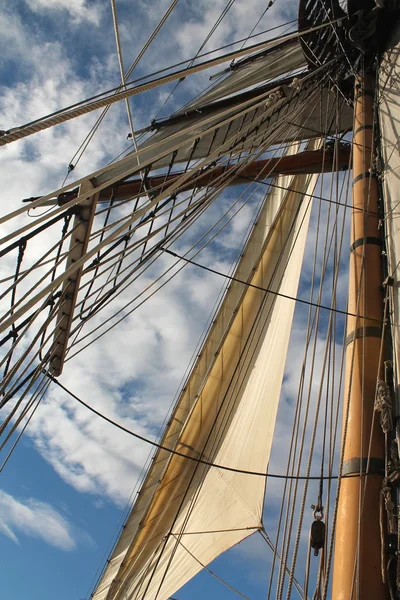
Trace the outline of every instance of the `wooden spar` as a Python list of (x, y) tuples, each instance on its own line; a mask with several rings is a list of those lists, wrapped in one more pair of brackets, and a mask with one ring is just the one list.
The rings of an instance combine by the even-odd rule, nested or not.
[[(73, 276), (65, 281), (62, 290), (60, 308), (58, 312), (53, 344), (51, 352), (52, 356), (50, 366), (51, 374), (57, 378), (62, 372), (75, 308), (83, 269), (83, 266), (75, 272)], [(98, 195), (94, 195), (83, 200), (79, 205), (79, 212), (74, 218), (72, 229), (73, 233), (71, 238), (66, 267), (67, 270), (72, 263), (76, 262), (86, 253), (97, 204)], [(94, 186), (88, 181), (81, 185), (79, 193), (83, 193)]]
[(382, 370), (381, 349), (383, 302), (381, 287), (383, 281), (381, 236), (379, 231), (378, 188), (377, 180), (373, 175), (372, 162), (373, 152), (374, 76), (367, 75), (358, 79), (355, 89), (355, 115), (353, 145), (353, 210), (352, 215), (348, 310), (350, 314), (368, 315), (369, 318), (348, 317), (347, 331), (346, 370), (343, 415), (344, 457), (336, 530), (334, 568), (332, 594), (332, 600), (385, 600), (388, 596), (388, 590), (381, 580), (380, 500), (384, 465), (384, 439), (379, 422), (374, 413), (377, 378)]
[[(240, 169), (240, 173), (229, 181), (227, 185), (237, 185), (241, 183), (246, 183), (246, 180), (259, 178), (264, 179), (281, 175), (310, 174), (324, 172), (331, 172), (333, 167), (342, 170), (348, 169), (350, 158), (350, 148), (346, 145), (342, 145), (338, 154), (338, 163), (334, 157), (332, 149), (302, 152), (296, 155), (279, 157), (256, 161), (252, 162)], [(234, 173), (237, 166), (215, 166), (202, 173), (195, 173), (192, 178), (183, 185), (180, 191), (186, 191), (198, 187), (218, 185), (221, 176), (229, 177), (229, 173)], [(168, 176), (162, 175), (145, 179), (147, 192), (154, 190), (161, 192), (168, 185), (178, 180), (182, 173), (175, 173)], [(127, 197), (146, 193), (143, 189), (143, 182), (138, 179), (122, 183), (116, 193), (116, 198)], [(109, 199), (110, 191), (104, 190), (105, 196)], [(104, 194), (100, 193), (100, 202)]]
[[(248, 179), (267, 178), (282, 174), (309, 174), (336, 169), (348, 169), (350, 154), (349, 145), (339, 144), (335, 153), (330, 145), (323, 150), (302, 152), (297, 155), (272, 158), (253, 162), (240, 169), (240, 174), (229, 181), (229, 185), (237, 184)], [(56, 377), (62, 373), (82, 272), (80, 267), (73, 277), (64, 282), (61, 298), (61, 306), (57, 315), (57, 322), (51, 352), (51, 373)], [(99, 193), (80, 202), (78, 206), (78, 213), (74, 220), (73, 229), (67, 261), (66, 270), (86, 253), (97, 203), (108, 201), (112, 190), (108, 188)], [(181, 173), (175, 173), (168, 176), (164, 175), (147, 178), (145, 192), (142, 180), (121, 181), (115, 194), (116, 201), (144, 194), (160, 192), (179, 179)], [(188, 190), (197, 187), (217, 185), (222, 175), (225, 180), (238, 167), (229, 165), (212, 167), (205, 172), (196, 173), (179, 191)], [(80, 189), (69, 192), (51, 203), (59, 202), (61, 204), (76, 197), (87, 189), (93, 189), (95, 182), (87, 180)]]
[[(239, 175), (229, 181), (227, 185), (236, 185), (249, 179), (264, 179), (282, 175), (309, 174), (325, 172), (330, 172), (334, 169), (343, 170), (348, 169), (350, 158), (350, 150), (348, 144), (339, 144), (336, 157), (331, 146), (325, 150), (307, 151), (296, 154), (251, 162), (241, 169)], [(119, 201), (153, 192), (161, 193), (167, 186), (176, 181), (183, 173), (179, 172), (168, 175), (160, 175), (146, 178), (146, 191), (141, 179), (137, 179), (120, 182), (114, 196), (114, 201)], [(200, 173), (195, 173), (178, 191), (186, 191), (198, 187), (212, 186), (217, 183), (222, 175), (227, 175), (237, 167), (233, 166), (217, 166)], [(78, 193), (74, 190), (61, 195), (58, 200), (61, 204), (77, 197)], [(98, 202), (108, 202), (111, 194), (111, 188), (106, 188), (100, 192)], [(38, 198), (28, 198), (24, 202), (32, 201)], [(55, 203), (55, 201), (49, 201), (46, 205)]]
[[(267, 178), (282, 174), (307, 174), (318, 173), (322, 170), (327, 173), (333, 169), (347, 169), (349, 164), (350, 150), (347, 144), (339, 144), (337, 154), (330, 146), (324, 150), (302, 152), (296, 155), (273, 158), (252, 162), (240, 170), (240, 175), (231, 179), (228, 185), (235, 185), (248, 179)], [(51, 354), (51, 373), (56, 377), (62, 373), (82, 272), (82, 268), (76, 272), (75, 276), (64, 283), (61, 299), (61, 307), (58, 314)], [(74, 230), (69, 249), (66, 268), (81, 258), (86, 252), (97, 203), (108, 201), (112, 190), (108, 188), (96, 195), (88, 198), (79, 204), (79, 214), (75, 217), (73, 226)], [(146, 178), (146, 191), (141, 179), (121, 182), (114, 196), (115, 202), (139, 195), (163, 191), (168, 185), (177, 181), (182, 173), (175, 173), (169, 176), (163, 175)], [(197, 187), (217, 185), (222, 176), (229, 177), (229, 173), (235, 171), (236, 166), (215, 166), (204, 172), (194, 174), (192, 178), (184, 184), (179, 191), (185, 191)], [(92, 189), (95, 183), (88, 181), (77, 191), (70, 192), (57, 199), (60, 204), (70, 200), (86, 189)]]

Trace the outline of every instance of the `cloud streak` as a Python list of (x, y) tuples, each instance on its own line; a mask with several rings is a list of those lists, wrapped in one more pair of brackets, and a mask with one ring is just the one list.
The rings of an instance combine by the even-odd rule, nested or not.
[(86, 21), (92, 25), (99, 25), (101, 20), (102, 8), (99, 2), (89, 4), (86, 0), (26, 0), (27, 4), (32, 11), (39, 13), (57, 11), (57, 12), (66, 11), (74, 24), (78, 24)]
[(85, 540), (86, 544), (94, 544), (89, 535), (73, 527), (69, 521), (49, 504), (33, 498), (28, 498), (24, 500), (18, 499), (0, 489), (0, 532), (18, 545), (24, 536), (36, 538), (62, 551), (72, 551), (76, 549), (79, 541)]
[[(213, 299), (226, 284), (224, 280), (189, 267), (111, 333), (67, 363), (61, 382), (95, 408), (128, 428), (148, 437), (156, 437), (209, 315)], [(91, 495), (89, 502), (99, 503), (98, 495), (120, 506), (125, 504), (151, 452), (148, 447), (104, 423), (57, 389), (51, 388), (27, 430), (39, 452), (65, 482), (80, 492)], [(118, 84), (118, 68), (114, 46), (108, 48), (105, 56), (85, 56), (87, 79), (79, 74), (72, 49), (65, 44), (35, 33), (18, 16), (9, 14), (5, 28), (12, 32), (13, 43), (7, 53), (11, 65), (19, 55), (23, 76), (1, 92), (2, 128), (15, 126)], [(89, 115), (4, 148), (0, 174), (3, 185), (3, 206), (9, 210), (19, 207), (21, 198), (48, 192), (61, 184), (69, 161), (98, 115)], [(34, 499), (18, 499), (0, 491), (0, 532), (17, 544), (25, 534), (65, 551), (73, 551), (85, 536), (50, 505)], [(156, 43), (148, 52), (132, 78), (194, 55), (226, 2), (206, 2), (171, 17)], [(69, 36), (73, 25), (100, 26), (91, 35), (106, 45), (113, 41), (111, 21), (105, 28), (106, 11), (101, 11), (98, 4), (80, 0), (27, 0), (27, 4), (36, 15), (42, 12), (55, 23), (65, 17), (65, 37)], [(304, 347), (305, 331), (301, 326), (292, 338), (283, 398), (271, 466), (271, 471), (284, 472), (298, 386), (301, 357)], [(103, 166), (122, 150), (128, 129), (123, 105), (113, 108), (72, 176), (78, 177)], [(148, 10), (148, 3), (137, 3), (134, 13), (130, 2), (118, 2), (124, 49), (125, 64), (129, 65), (167, 5), (164, 0)], [(231, 261), (253, 212), (247, 205), (211, 247), (202, 252), (198, 261), (228, 273)], [(260, 1), (250, 3), (237, 0), (225, 23), (212, 38), (206, 50), (247, 35), (266, 5)], [(163, 88), (131, 102), (136, 129), (148, 123), (168, 93)], [(185, 81), (165, 109), (166, 114), (209, 84), (205, 74)], [(268, 512), (266, 523), (268, 531), (273, 535), (272, 519), (276, 517), (283, 485), (271, 483), (267, 491)], [(228, 198), (220, 197), (217, 204), (192, 231), (216, 219), (235, 192), (230, 190)], [(139, 290), (133, 286), (92, 322), (98, 324)], [(271, 9), (258, 30), (278, 24), (282, 17)], [(275, 4), (286, 10), (294, 7), (291, 0)], [(305, 270), (310, 270), (312, 252), (309, 248)], [(32, 252), (39, 256), (43, 247), (39, 241)], [(326, 285), (323, 301), (328, 304), (330, 290)], [(256, 536), (246, 544), (251, 544), (262, 545)], [(300, 293), (308, 298), (309, 291), (301, 288)], [(151, 283), (151, 275), (141, 285)]]

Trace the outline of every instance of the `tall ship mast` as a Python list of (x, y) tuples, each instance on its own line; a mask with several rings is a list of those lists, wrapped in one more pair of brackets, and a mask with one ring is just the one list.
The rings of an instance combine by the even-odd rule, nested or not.
[[(27, 198), (15, 208), (2, 207), (0, 253), (2, 272), (0, 439), (4, 467), (12, 468), (13, 451), (57, 393), (99, 427), (115, 427), (152, 448), (134, 498), (88, 594), (95, 600), (186, 600), (192, 594), (189, 582), (204, 573), (218, 580), (229, 594), (256, 599), (218, 575), (209, 564), (251, 536), (261, 538), (269, 557), (266, 598), (316, 600), (400, 599), (399, 508), (400, 458), (398, 388), (400, 377), (399, 311), (400, 252), (398, 188), (400, 124), (400, 4), (394, 0), (299, 0), (297, 29), (273, 37), (273, 31), (253, 42), (196, 54), (194, 58), (132, 81), (124, 71), (114, 2), (113, 13), (122, 85), (32, 121), (2, 130), (0, 140), (4, 152), (34, 135), (96, 111), (103, 111), (82, 146), (89, 143), (111, 105), (126, 101), (130, 127), (128, 149), (109, 164), (45, 195)], [(161, 294), (178, 280), (195, 290), (193, 302), (209, 300), (205, 277), (220, 281), (221, 291), (160, 434), (126, 425), (93, 398), (83, 397), (78, 379), (72, 390), (74, 367), (89, 356), (93, 345), (120, 332), (133, 369), (141, 354), (132, 315), (149, 306), (149, 324), (172, 309)], [(169, 84), (177, 85), (193, 77), (202, 88), (168, 117), (157, 117), (135, 132), (130, 101)], [(152, 423), (158, 422), (144, 401), (140, 414)], [(174, 1), (155, 28), (155, 36), (175, 6)], [(172, 365), (174, 351), (157, 359)], [(68, 171), (71, 180), (77, 165), (71, 160)], [(124, 408), (132, 420), (133, 403)], [(178, 310), (191, 312), (184, 301)]]

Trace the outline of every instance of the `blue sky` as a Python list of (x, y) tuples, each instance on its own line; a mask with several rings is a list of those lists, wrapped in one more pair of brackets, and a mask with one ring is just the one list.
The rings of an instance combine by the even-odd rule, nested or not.
[[(97, 421), (53, 388), (29, 429), (0, 475), (0, 566), (3, 590), (9, 599), (83, 600), (110, 543), (141, 469), (148, 456), (149, 448)], [(211, 301), (225, 284), (216, 276), (200, 274), (191, 267), (145, 310), (135, 314), (104, 343), (80, 356), (69, 365), (61, 381), (120, 422), (145, 435), (154, 435), (164, 417), (209, 315)], [(0, 94), (1, 128), (8, 129), (120, 83), (110, 6), (107, 2), (78, 0), (19, 0), (1, 9), (0, 34), (6, 43), (1, 59), (2, 90)], [(60, 186), (72, 157), (96, 117), (91, 115), (3, 150), (1, 173), (7, 206), (17, 207), (22, 198), (47, 192)], [(135, 72), (137, 77), (194, 55), (226, 3), (222, 0), (195, 2), (181, 1), (157, 40)], [(271, 553), (265, 544), (251, 539), (218, 560), (210, 568), (251, 598), (264, 598)], [(154, 2), (118, 0), (117, 5), (125, 66), (130, 64), (169, 4), (164, 0)], [(123, 104), (112, 109), (73, 176), (79, 177), (102, 166), (126, 147), (127, 121)], [(205, 49), (210, 49), (247, 35), (265, 8), (265, 2), (237, 0), (231, 12)], [(220, 246), (215, 245), (201, 256), (226, 272), (235, 255), (231, 240), (242, 239), (253, 212), (247, 206), (227, 230)], [(230, 599), (235, 594), (204, 572), (175, 596), (180, 600), (199, 599), (206, 596)], [(138, 129), (152, 120), (172, 86), (130, 101), (135, 125)], [(278, 0), (257, 28), (263, 30), (294, 17), (298, 2)], [(163, 113), (172, 112), (204, 86), (206, 75), (184, 82)], [(292, 405), (295, 386), (294, 366), (285, 377), (285, 403)], [(276, 471), (284, 470), (279, 443), (273, 464)], [(298, 335), (302, 332), (305, 310), (299, 308)], [(279, 485), (272, 484), (272, 505), (280, 492)], [(294, 340), (290, 362), (297, 367), (296, 345)], [(281, 419), (281, 432), (286, 433), (290, 424)], [(154, 308), (160, 316), (155, 320), (149, 314)], [(132, 415), (127, 415), (127, 401)], [(165, 315), (164, 305), (171, 308)], [(323, 316), (321, 328), (327, 325)], [(183, 282), (186, 292), (182, 299)]]

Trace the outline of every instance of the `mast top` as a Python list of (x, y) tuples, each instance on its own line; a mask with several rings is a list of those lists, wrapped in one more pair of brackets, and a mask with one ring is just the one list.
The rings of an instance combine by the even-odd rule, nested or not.
[[(302, 37), (301, 44), (310, 69), (314, 69), (336, 58), (343, 57), (343, 71), (341, 79), (341, 87), (348, 89), (350, 96), (353, 85), (352, 76), (358, 69), (358, 65), (361, 57), (366, 58), (367, 66), (369, 61), (386, 49), (393, 26), (397, 21), (400, 4), (399, 0), (347, 0), (346, 11), (343, 7), (344, 2), (337, 0), (299, 0), (298, 25), (299, 31), (312, 29), (330, 22), (331, 26), (309, 32)], [(347, 79), (351, 85), (343, 86)]]

